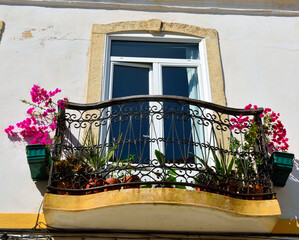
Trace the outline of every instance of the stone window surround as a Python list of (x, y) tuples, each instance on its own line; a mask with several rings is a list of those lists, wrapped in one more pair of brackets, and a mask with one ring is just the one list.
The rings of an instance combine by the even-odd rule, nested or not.
[(2, 34), (4, 27), (4, 21), (0, 21), (0, 41), (1, 39)]
[(219, 42), (217, 31), (213, 29), (206, 29), (195, 26), (178, 23), (163, 22), (157, 19), (152, 19), (145, 21), (136, 21), (118, 22), (107, 24), (94, 24), (92, 28), (92, 32), (90, 50), (90, 54), (89, 71), (87, 87), (86, 100), (87, 103), (100, 102), (103, 73), (105, 38), (107, 34), (116, 33), (132, 33), (136, 32), (155, 33), (168, 33), (189, 35), (205, 39), (210, 83), (212, 102), (221, 105), (226, 105), (226, 101), (224, 89), (224, 83), (222, 67), (220, 55)]

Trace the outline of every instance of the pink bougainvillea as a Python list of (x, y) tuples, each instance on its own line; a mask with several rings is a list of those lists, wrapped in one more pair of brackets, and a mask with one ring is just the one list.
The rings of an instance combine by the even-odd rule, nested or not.
[[(263, 123), (263, 127), (266, 138), (266, 142), (267, 146), (270, 151), (287, 151), (289, 147), (288, 142), (289, 139), (286, 136), (286, 130), (284, 126), (279, 119), (280, 114), (273, 111), (269, 108), (265, 108), (260, 115)], [(244, 133), (248, 135), (256, 135), (258, 130), (255, 124), (254, 119), (249, 119), (249, 116), (244, 117), (241, 115), (238, 117), (230, 119), (231, 123), (230, 129), (233, 130), (235, 129), (248, 131)], [(245, 108), (245, 110), (249, 110), (252, 108), (252, 104), (248, 104)], [(253, 107), (256, 111), (257, 107), (258, 106), (254, 105)], [(249, 129), (244, 129), (249, 126), (250, 125)]]
[(36, 144), (51, 145), (53, 141), (50, 135), (52, 131), (56, 130), (57, 124), (57, 114), (56, 110), (57, 106), (64, 110), (67, 103), (68, 99), (59, 100), (57, 104), (51, 99), (58, 93), (62, 91), (57, 88), (53, 91), (48, 91), (41, 87), (34, 84), (30, 92), (31, 98), (31, 102), (24, 100), (21, 101), (31, 106), (27, 111), (28, 117), (24, 120), (16, 124), (16, 126), (11, 125), (4, 130), (9, 136), (17, 136), (31, 144)]

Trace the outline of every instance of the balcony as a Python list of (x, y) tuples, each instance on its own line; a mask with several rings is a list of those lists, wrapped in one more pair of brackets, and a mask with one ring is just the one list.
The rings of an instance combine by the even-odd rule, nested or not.
[[(70, 229), (113, 229), (166, 231), (261, 232), (271, 232), (280, 215), (280, 208), (271, 187), (270, 172), (270, 165), (260, 118), (261, 109), (242, 110), (224, 107), (209, 103), (177, 96), (134, 96), (110, 100), (95, 104), (81, 104), (69, 103), (66, 109), (59, 113), (55, 144), (53, 153), (48, 190), (44, 200), (44, 211), (47, 224), (54, 227)], [(233, 119), (241, 116), (248, 116), (241, 129), (233, 128)], [(256, 133), (253, 138), (248, 138), (248, 132), (254, 128)], [(216, 220), (217, 226), (213, 225)]]

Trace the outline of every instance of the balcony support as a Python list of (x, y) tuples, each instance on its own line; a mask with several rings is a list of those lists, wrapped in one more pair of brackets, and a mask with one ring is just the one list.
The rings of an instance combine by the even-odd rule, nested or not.
[(213, 193), (171, 188), (147, 188), (143, 189), (129, 189), (109, 191), (93, 194), (77, 196), (59, 195), (46, 193), (43, 208), (47, 225), (58, 228), (71, 229), (102, 230), (100, 229), (119, 230), (169, 231), (178, 232), (222, 232), (271, 233), (281, 214), (279, 205), (277, 199), (267, 200), (243, 200)]

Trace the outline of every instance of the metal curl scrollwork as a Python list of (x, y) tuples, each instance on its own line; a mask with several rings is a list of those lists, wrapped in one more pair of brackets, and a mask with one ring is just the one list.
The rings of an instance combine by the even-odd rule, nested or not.
[[(191, 99), (175, 96), (137, 96), (110, 100), (95, 104), (79, 104), (69, 103), (64, 114), (59, 117), (54, 150), (51, 157), (53, 161), (48, 189), (53, 193), (60, 194), (80, 195), (120, 189), (135, 188), (174, 187), (198, 191), (205, 191), (237, 198), (253, 200), (271, 199), (276, 196), (272, 191), (269, 170), (267, 166), (268, 158), (262, 134), (257, 131), (255, 138), (249, 138), (248, 133), (251, 129), (256, 118), (261, 110), (250, 110), (233, 109)], [(241, 114), (248, 117), (242, 128), (237, 129), (231, 119), (238, 118)], [(261, 124), (258, 120), (255, 124)]]

